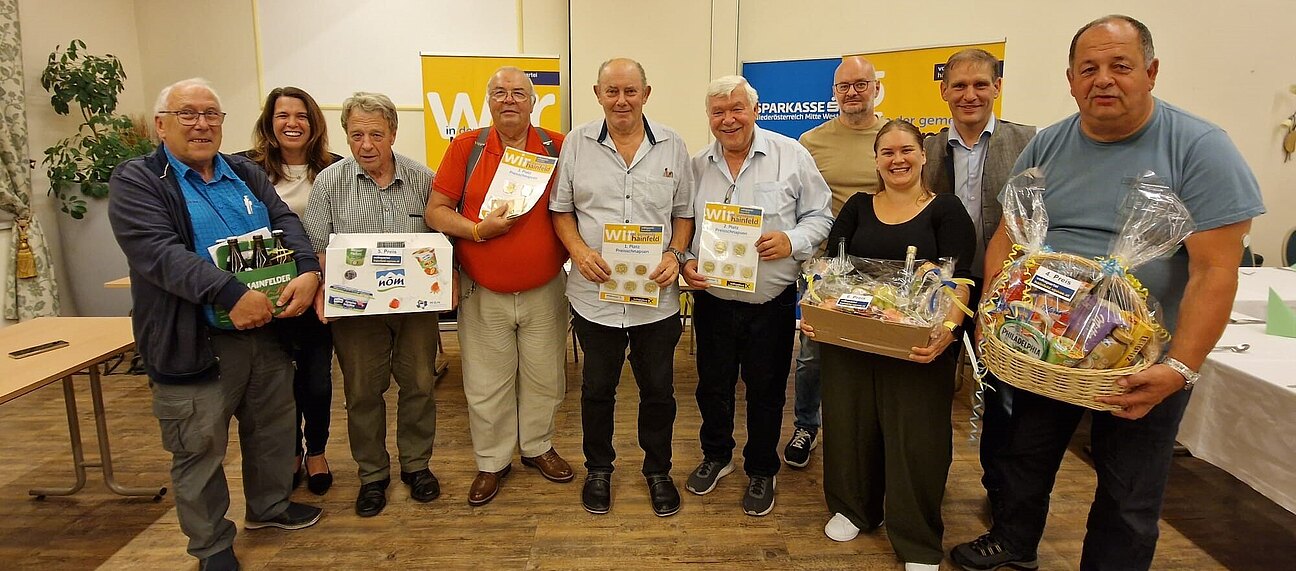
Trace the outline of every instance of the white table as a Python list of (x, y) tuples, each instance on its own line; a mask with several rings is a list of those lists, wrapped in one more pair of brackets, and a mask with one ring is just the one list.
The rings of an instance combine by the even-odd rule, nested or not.
[(1289, 307), (1296, 308), (1296, 271), (1283, 268), (1239, 268), (1238, 288), (1233, 308), (1234, 312), (1262, 319), (1266, 317), (1269, 288), (1273, 288)]
[[(1290, 511), (1296, 514), (1296, 339), (1265, 335), (1263, 324), (1227, 326), (1219, 345), (1250, 344), (1250, 349), (1243, 353), (1213, 352), (1202, 367), (1203, 377), (1194, 390), (1178, 434), (1178, 440), (1195, 456), (1223, 469)], [(1296, 272), (1257, 267), (1258, 273), (1241, 275), (1234, 312), (1263, 318), (1270, 285), (1291, 305), (1296, 298)]]

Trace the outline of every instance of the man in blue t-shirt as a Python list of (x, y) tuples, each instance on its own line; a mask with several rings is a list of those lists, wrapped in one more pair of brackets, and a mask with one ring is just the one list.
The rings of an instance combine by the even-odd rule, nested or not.
[[(1177, 430), (1198, 370), (1225, 327), (1236, 289), (1243, 237), (1249, 230), (1252, 218), (1264, 213), (1258, 184), (1237, 149), (1220, 128), (1151, 96), (1158, 71), (1150, 31), (1134, 18), (1118, 15), (1103, 17), (1081, 28), (1072, 41), (1067, 76), (1080, 112), (1040, 132), (1020, 155), (1013, 172), (1039, 166), (1045, 176), (1044, 202), (1050, 219), (1046, 243), (1056, 250), (1090, 257), (1104, 255), (1119, 231), (1117, 212), (1131, 179), (1152, 170), (1184, 201), (1198, 229), (1177, 253), (1140, 266), (1134, 272), (1163, 307), (1162, 320), (1174, 338), (1164, 361), (1119, 381), (1130, 392), (1118, 397), (1099, 397), (1099, 401), (1121, 407), (1117, 412), (1092, 414), (1092, 450), (1098, 482), (1080, 562), (1081, 569), (1147, 569), (1151, 565), (1158, 535), (1158, 520)], [(1015, 391), (1010, 413), (986, 417), (986, 430), (1001, 430), (1008, 436), (1000, 449), (982, 457), (994, 525), (988, 534), (952, 549), (951, 558), (966, 569), (993, 569), (1004, 565), (1027, 569), (1037, 568), (1036, 551), (1047, 519), (1049, 497), (1061, 459), (1085, 409), (1025, 391)], [(1002, 223), (986, 249), (986, 280), (994, 279), (1012, 246)]]

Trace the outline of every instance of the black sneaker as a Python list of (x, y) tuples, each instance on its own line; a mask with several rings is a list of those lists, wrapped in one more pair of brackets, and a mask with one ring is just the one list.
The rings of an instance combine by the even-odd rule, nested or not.
[(686, 489), (697, 495), (704, 495), (713, 491), (719, 479), (733, 472), (735, 466), (731, 458), (728, 462), (723, 462), (704, 459), (690, 475), (686, 484)]
[(970, 571), (990, 571), (1004, 567), (1022, 570), (1034, 570), (1039, 568), (1037, 558), (1034, 553), (1027, 556), (1012, 552), (988, 532), (975, 540), (955, 546), (950, 553), (950, 558), (964, 569)]
[(817, 445), (817, 430), (813, 430), (797, 427), (784, 451), (785, 464), (797, 468), (803, 468), (808, 464), (811, 452)]
[(775, 498), (776, 476), (750, 476), (749, 484), (742, 500), (743, 511), (748, 515), (755, 516), (764, 516), (771, 512), (774, 506)]
[(251, 530), (269, 527), (273, 527), (288, 530), (295, 530), (309, 527), (318, 522), (322, 515), (322, 509), (320, 508), (294, 502), (290, 502), (287, 508), (276, 517), (266, 521), (259, 521), (245, 520), (245, 529)]

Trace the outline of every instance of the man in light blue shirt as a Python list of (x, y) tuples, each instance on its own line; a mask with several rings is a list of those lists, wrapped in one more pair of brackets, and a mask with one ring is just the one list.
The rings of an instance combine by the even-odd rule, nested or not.
[[(574, 128), (565, 140), (559, 159), (557, 178), (549, 204), (555, 230), (569, 252), (573, 271), (568, 276), (567, 293), (572, 306), (574, 330), (586, 355), (582, 373), (581, 412), (587, 475), (582, 492), (582, 507), (594, 514), (608, 513), (611, 503), (611, 476), (616, 455), (612, 442), (616, 390), (629, 348), (629, 359), (639, 390), (638, 437), (644, 452), (643, 470), (655, 514), (664, 518), (680, 510), (680, 496), (671, 477), (671, 444), (676, 407), (673, 391), (674, 350), (680, 336), (677, 276), (693, 228), (692, 181), (685, 142), (676, 132), (643, 116), (643, 106), (652, 92), (641, 64), (621, 57), (601, 64), (594, 91), (606, 117)], [(598, 288), (613, 277), (624, 283), (628, 264), (610, 265), (601, 254), (605, 224), (660, 224), (664, 230), (661, 258), (654, 268), (642, 268), (643, 284), (658, 289), (658, 304), (654, 307), (601, 301)]]
[[(699, 496), (713, 491), (720, 478), (733, 471), (735, 388), (740, 373), (746, 386), (748, 439), (744, 451), (744, 469), (750, 480), (741, 504), (748, 515), (764, 516), (774, 509), (776, 475), (780, 467), (778, 447), (795, 331), (796, 280), (800, 263), (813, 255), (832, 227), (831, 192), (809, 152), (796, 141), (756, 126), (758, 94), (742, 77), (730, 75), (716, 79), (708, 86), (706, 104), (714, 143), (692, 157), (692, 171), (698, 186), (693, 205), (695, 214), (718, 210), (712, 203), (761, 208), (760, 236), (750, 243), (716, 232), (717, 227), (707, 221), (699, 222), (693, 236), (690, 259), (681, 271), (687, 283), (696, 288), (694, 314), (698, 345), (698, 383), (696, 397), (703, 420), (700, 436), (704, 459), (690, 477), (686, 488)], [(703, 251), (704, 233), (710, 253), (700, 266), (696, 256)]]

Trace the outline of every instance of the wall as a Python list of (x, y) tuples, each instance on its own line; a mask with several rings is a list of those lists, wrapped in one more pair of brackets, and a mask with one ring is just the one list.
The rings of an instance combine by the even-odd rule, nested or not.
[(1043, 126), (1075, 112), (1075, 104), (1068, 94), (1064, 73), (1070, 39), (1079, 27), (1103, 14), (1119, 12), (1138, 18), (1151, 28), (1161, 66), (1154, 95), (1221, 125), (1230, 135), (1259, 179), (1268, 213), (1254, 222), (1251, 246), (1273, 266), (1281, 260), (1281, 239), (1296, 226), (1296, 163), (1284, 164), (1280, 150), (1281, 134), (1277, 124), (1296, 110), (1296, 96), (1287, 91), (1296, 78), (1290, 55), (1296, 51), (1296, 38), (1284, 23), (1292, 20), (1291, 0), (1241, 0), (1226, 4), (1149, 0), (1136, 3), (1102, 0), (1080, 3), (1035, 2), (1020, 0), (988, 0), (973, 4), (951, 0), (929, 0), (903, 18), (880, 10), (882, 3), (853, 0), (805, 0), (794, 4), (773, 0), (743, 0), (739, 21), (739, 57), (745, 61), (825, 56), (908, 47), (1007, 39), (1003, 110), (1006, 119)]
[[(678, 131), (694, 153), (710, 142), (710, 136), (704, 110), (705, 87), (714, 76), (734, 73), (738, 66), (734, 52), (737, 24), (733, 17), (737, 10), (738, 0), (663, 0), (649, 4), (637, 2), (608, 2), (596, 0), (570, 0), (572, 115), (573, 126), (604, 117), (592, 90), (600, 63), (614, 57), (631, 57), (643, 65), (652, 91), (644, 109), (645, 115)], [(713, 34), (719, 41), (720, 53), (713, 52)]]

